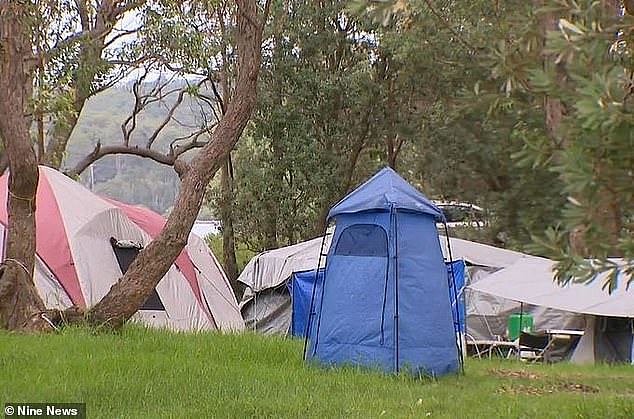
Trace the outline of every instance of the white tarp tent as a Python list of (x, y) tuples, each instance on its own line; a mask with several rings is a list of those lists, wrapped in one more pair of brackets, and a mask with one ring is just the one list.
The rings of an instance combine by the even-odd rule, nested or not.
[[(298, 272), (316, 269), (318, 264), (323, 238), (319, 237), (314, 239), (273, 250), (262, 252), (250, 260), (238, 278), (238, 281), (244, 284), (246, 288), (240, 304), (240, 308), (247, 328), (267, 334), (275, 333), (284, 334), (289, 330), (291, 319), (291, 305), (290, 296), (286, 288), (286, 282), (294, 272)], [(327, 252), (329, 244), (328, 239), (324, 245), (323, 253)]]
[[(286, 284), (293, 273), (318, 268), (320, 249), (326, 254), (329, 246), (328, 240), (322, 250), (322, 236), (314, 239), (290, 246), (264, 252), (252, 258), (238, 278), (246, 287), (240, 306), (247, 328), (267, 334), (271, 333), (286, 334), (291, 321), (291, 303)], [(467, 289), (465, 292), (467, 317), (467, 329), (470, 337), (477, 340), (488, 339), (505, 333), (508, 315), (519, 310), (520, 304), (514, 301)], [(531, 256), (517, 252), (466, 240), (450, 238), (451, 255), (455, 261), (461, 259), (468, 263), (468, 281), (474, 283), (500, 269), (510, 266), (517, 261)], [(535, 319), (535, 327), (539, 329), (573, 327), (580, 324), (582, 317), (555, 310), (528, 306), (523, 309), (531, 313)], [(445, 259), (450, 259), (446, 238), (441, 235), (440, 239)]]
[[(509, 266), (528, 255), (520, 252), (514, 251), (472, 241), (455, 238), (450, 238), (451, 255), (455, 261), (461, 259), (470, 264), (477, 266), (501, 268)], [(445, 236), (440, 236), (441, 245), (445, 259), (449, 258), (449, 251), (447, 247), (447, 241)]]
[[(289, 246), (263, 252), (259, 254), (250, 260), (237, 280), (247, 286), (243, 300), (251, 299), (253, 294), (268, 289), (275, 288), (283, 284), (295, 272), (315, 269), (319, 261), (319, 255), (322, 244), (322, 236)], [(527, 255), (513, 251), (465, 240), (450, 238), (452, 255), (455, 260), (462, 259), (472, 265), (497, 269), (509, 266)], [(449, 256), (446, 239), (441, 236), (441, 242), (445, 259)], [(324, 243), (323, 254), (327, 253), (330, 244), (328, 240)]]
[[(464, 290), (465, 295), (468, 339), (473, 340), (487, 340), (496, 339), (505, 335), (509, 316), (514, 313), (519, 312), (521, 304), (513, 300), (468, 288)], [(514, 251), (463, 239), (450, 238), (451, 255), (455, 261), (461, 259), (467, 263), (467, 284), (474, 284), (500, 270), (508, 267), (522, 260), (533, 258), (533, 256)], [(581, 326), (583, 321), (582, 316), (553, 309), (530, 305), (523, 305), (522, 310), (526, 313), (531, 314), (534, 320), (534, 330), (541, 331), (548, 329), (577, 328)], [(441, 235), (441, 242), (445, 259), (449, 258), (446, 238)]]
[(553, 261), (543, 258), (532, 257), (520, 259), (512, 265), (470, 285), (468, 289), (507, 299), (539, 306), (585, 315), (586, 319), (584, 336), (578, 344), (572, 359), (579, 362), (591, 362), (597, 359), (612, 361), (631, 361), (634, 356), (632, 353), (634, 336), (632, 329), (632, 320), (634, 316), (634, 289), (627, 290), (625, 284), (621, 284), (615, 291), (610, 294), (602, 288), (607, 278), (607, 273), (600, 274), (589, 284), (573, 283), (563, 287), (554, 282)]

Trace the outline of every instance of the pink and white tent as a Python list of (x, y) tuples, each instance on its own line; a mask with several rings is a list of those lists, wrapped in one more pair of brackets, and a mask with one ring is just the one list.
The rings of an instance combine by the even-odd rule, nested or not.
[[(140, 249), (148, 244), (161, 230), (165, 222), (161, 216), (147, 209), (125, 204), (98, 196), (70, 178), (51, 168), (40, 167), (40, 178), (37, 193), (36, 223), (37, 233), (35, 285), (48, 308), (65, 308), (73, 305), (89, 307), (97, 303), (121, 276)], [(187, 245), (150, 297), (133, 318), (146, 324), (177, 330), (243, 330), (244, 325), (234, 294), (220, 265), (206, 244), (196, 235), (190, 234)], [(0, 178), (0, 228), (3, 239), (0, 243), (0, 251), (4, 259), (4, 243), (7, 214), (6, 208), (8, 175)]]

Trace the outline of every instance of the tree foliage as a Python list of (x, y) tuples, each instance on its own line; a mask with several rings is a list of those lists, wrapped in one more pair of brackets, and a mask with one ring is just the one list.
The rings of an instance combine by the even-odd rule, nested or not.
[[(560, 282), (592, 280), (597, 272), (607, 271), (611, 274), (605, 285), (611, 292), (618, 284), (619, 272), (631, 283), (634, 270), (632, 232), (633, 188), (632, 169), (634, 161), (632, 133), (632, 8), (630, 2), (549, 0), (529, 2), (498, 2), (490, 12), (477, 8), (478, 2), (469, 3), (421, 1), (365, 2), (371, 11), (384, 17), (411, 19), (424, 7), (445, 23), (453, 27), (452, 34), (462, 39), (462, 44), (472, 46), (473, 64), (463, 61), (465, 68), (480, 74), (473, 79), (472, 89), (465, 90), (466, 105), (449, 106), (460, 113), (451, 123), (472, 121), (465, 136), (477, 137), (478, 149), (469, 151), (470, 141), (460, 142), (467, 166), (477, 165), (490, 173), (494, 181), (489, 190), (501, 193), (492, 205), (502, 226), (511, 224), (511, 216), (517, 220), (516, 228), (505, 229), (512, 241), (523, 242), (529, 250), (559, 261), (557, 278)], [(476, 19), (463, 20), (461, 10), (475, 12)], [(453, 136), (457, 131), (450, 126), (440, 124)], [(498, 138), (498, 142), (482, 141), (484, 137)], [(623, 257), (621, 262), (612, 257)]]
[[(597, 272), (607, 271), (611, 274), (605, 285), (611, 292), (618, 284), (618, 271), (631, 283), (634, 270), (634, 244), (632, 233), (634, 211), (633, 176), (634, 159), (632, 129), (632, 44), (633, 17), (628, 14), (621, 16), (619, 2), (553, 1), (533, 9), (527, 24), (517, 28), (515, 39), (496, 51), (498, 59), (497, 68), (502, 68), (502, 60), (511, 64), (513, 71), (503, 75), (501, 70), (494, 75), (509, 86), (504, 92), (510, 100), (525, 106), (546, 106), (546, 118), (541, 128), (541, 136), (522, 135), (523, 149), (513, 155), (517, 165), (535, 170), (544, 168), (556, 174), (561, 183), (560, 192), (566, 201), (559, 217), (548, 220), (546, 231), (533, 230), (534, 248), (559, 262), (557, 279), (562, 282), (592, 280)], [(562, 110), (560, 121), (549, 120), (549, 102), (558, 102)], [(548, 18), (555, 23), (550, 27), (543, 27)], [(611, 257), (623, 257), (622, 263)]]
[(370, 131), (374, 130), (378, 97), (370, 64), (371, 40), (363, 38), (356, 24), (341, 13), (343, 3), (334, 1), (318, 3), (298, 2), (277, 2), (271, 24), (261, 79), (259, 105), (244, 142), (236, 152), (234, 160), (236, 195), (235, 210), (237, 214), (236, 229), (240, 237), (256, 248), (272, 248), (318, 234), (322, 227), (319, 222), (329, 207), (355, 183), (354, 172), (362, 151), (370, 147)]
[(329, 206), (382, 164), (397, 165), (406, 176), (435, 198), (475, 202), (487, 208), (490, 228), (470, 235), (501, 245), (551, 257), (559, 262), (558, 281), (588, 281), (599, 271), (613, 272), (607, 288), (615, 288), (618, 269), (632, 280), (632, 194), (631, 79), (632, 15), (619, 13), (618, 1), (603, 2), (558, 0), (488, 2), (413, 0), (409, 1), (295, 2), (278, 3), (261, 85), (262, 94), (256, 118), (236, 155), (238, 234), (256, 250), (293, 242), (316, 234)]

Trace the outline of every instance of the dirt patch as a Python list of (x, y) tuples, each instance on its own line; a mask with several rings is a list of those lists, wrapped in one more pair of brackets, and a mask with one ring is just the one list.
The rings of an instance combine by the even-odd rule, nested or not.
[(499, 388), (496, 392), (499, 394), (504, 394), (519, 395), (517, 394), (526, 395), (542, 395), (547, 393), (545, 389), (533, 386), (521, 385), (504, 385)]
[(551, 378), (550, 380), (539, 382), (538, 380), (545, 379), (544, 375), (524, 370), (493, 369), (488, 372), (495, 377), (511, 378), (521, 380), (528, 380), (534, 382), (534, 384), (521, 384), (517, 383), (507, 384), (503, 384), (496, 392), (502, 394), (542, 395), (562, 392), (585, 393), (598, 393), (600, 389), (588, 385), (570, 381), (555, 381)]
[(566, 382), (559, 382), (552, 387), (556, 387), (556, 391), (580, 392), (583, 393), (598, 393), (599, 389), (595, 387), (583, 384), (578, 383)]
[(587, 393), (598, 393), (599, 389), (598, 388), (583, 384), (568, 382), (558, 382), (553, 384), (547, 384), (543, 386), (538, 386), (518, 384), (510, 385), (502, 385), (497, 391), (498, 394), (511, 394), (516, 395), (520, 394), (525, 395), (544, 395), (562, 392)]
[(496, 377), (517, 378), (535, 380), (543, 378), (542, 375), (531, 372), (524, 370), (513, 370), (497, 369), (493, 369), (489, 371), (491, 375), (498, 376)]

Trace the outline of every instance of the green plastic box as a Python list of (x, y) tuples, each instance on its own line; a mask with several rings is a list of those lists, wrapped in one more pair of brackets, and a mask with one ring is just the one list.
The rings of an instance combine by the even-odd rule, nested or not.
[(531, 332), (533, 327), (533, 319), (532, 315), (525, 313), (514, 313), (509, 316), (508, 320), (507, 331), (507, 335), (508, 339), (512, 341), (518, 338), (520, 334), (520, 321), (521, 323), (521, 332)]

